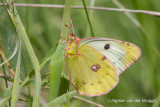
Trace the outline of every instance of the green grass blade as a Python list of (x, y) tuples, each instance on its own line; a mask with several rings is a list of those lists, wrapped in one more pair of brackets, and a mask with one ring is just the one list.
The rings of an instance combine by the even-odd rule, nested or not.
[(17, 30), (20, 36), (21, 34), (22, 36), (22, 38), (24, 42), (28, 52), (31, 60), (34, 68), (35, 70), (35, 71), (39, 72), (40, 70), (39, 62), (36, 56), (32, 47), (29, 39), (24, 27), (19, 16), (17, 11), (15, 7), (14, 8), (15, 15), (14, 19), (15, 17), (15, 22), (18, 23), (14, 26), (17, 26)]
[(66, 94), (66, 100), (67, 100), (64, 105), (66, 106), (64, 107), (69, 107), (70, 103), (70, 97), (68, 95), (68, 91)]
[(65, 5), (63, 16), (62, 28), (61, 29), (61, 38), (62, 40), (66, 40), (67, 38), (68, 32), (69, 34), (69, 29), (65, 26), (63, 25), (65, 24), (69, 25), (70, 23), (70, 21), (69, 21), (71, 17), (71, 6), (72, 0), (66, 0)]
[(0, 107), (2, 107), (3, 104), (11, 98), (9, 97), (7, 98), (6, 98), (0, 101)]
[(7, 60), (0, 64), (0, 66), (4, 65), (5, 63), (10, 61), (15, 55), (17, 52), (19, 43), (17, 42), (16, 41), (16, 45), (14, 50), (12, 54), (8, 59), (7, 57)]
[(28, 74), (27, 76), (20, 85), (20, 89), (21, 88), (30, 80), (30, 76)]
[[(64, 56), (64, 52), (63, 48), (65, 48), (65, 44), (59, 43), (56, 51), (55, 52), (54, 56), (51, 61), (50, 66), (50, 81), (49, 96), (49, 101), (51, 101), (58, 96), (60, 83), (62, 69), (63, 65), (64, 58), (63, 54)], [(69, 20), (71, 15), (71, 0), (66, 0), (65, 5), (63, 19), (61, 33), (61, 38), (62, 40), (66, 40), (67, 36), (69, 32), (69, 30), (63, 25), (65, 24), (69, 24)]]
[(19, 94), (19, 87), (20, 73), (20, 67), (21, 53), (21, 43), (20, 46), (19, 50), (17, 63), (16, 70), (14, 78), (13, 88), (12, 93), (11, 106), (12, 107), (16, 107), (17, 102)]
[(49, 101), (51, 102), (46, 105), (42, 107), (59, 107), (66, 102), (66, 99), (69, 99), (77, 93), (76, 91), (72, 91), (72, 92), (67, 93), (59, 97), (58, 97), (55, 99), (51, 101)]
[(159, 107), (160, 105), (160, 93), (159, 96), (157, 98), (155, 103), (153, 103), (152, 107)]
[[(18, 15), (17, 11), (16, 13), (17, 13), (15, 18), (16, 22), (18, 22), (17, 26), (19, 30), (21, 35), (22, 35), (22, 38), (24, 42), (28, 52), (34, 68), (36, 76), (35, 77), (35, 87), (34, 91), (33, 104), (32, 106), (35, 107), (39, 106), (39, 99), (40, 97), (41, 83), (40, 68), (38, 60), (35, 54), (30, 42), (26, 32), (22, 23), (19, 16)], [(13, 10), (16, 11), (16, 10), (17, 9)]]
[(49, 71), (50, 69), (50, 81), (49, 96), (49, 101), (50, 101), (58, 96), (60, 82), (61, 76), (62, 67), (64, 58), (63, 59), (64, 51), (61, 49), (65, 46), (62, 45), (59, 45), (59, 46), (55, 53), (55, 57), (54, 58), (53, 57), (51, 61)]
[[(35, 77), (35, 81), (36, 79), (35, 84), (34, 94), (33, 101), (33, 105), (31, 106), (36, 107), (40, 106), (39, 105), (40, 92), (41, 88), (41, 80), (40, 71), (40, 67), (39, 62), (36, 56), (32, 47), (29, 39), (24, 27), (20, 18), (16, 9), (16, 7), (13, 8), (13, 7), (13, 5), (9, 5), (11, 6), (11, 9), (10, 8), (6, 10), (8, 10), (8, 13), (14, 25), (19, 36), (19, 37), (22, 36), (22, 39), (26, 47), (30, 57), (32, 63), (35, 71), (36, 76)], [(12, 10), (13, 9), (13, 11)]]
[(88, 12), (86, 6), (85, 0), (82, 0), (84, 7), (87, 18), (89, 26), (91, 31), (92, 37), (94, 37), (94, 34), (91, 23)]
[(35, 74), (36, 78), (34, 79), (36, 79), (35, 84), (34, 94), (33, 98), (33, 102), (32, 107), (39, 107), (39, 101), (41, 88), (41, 76), (39, 71), (37, 72), (36, 70)]
[(42, 60), (40, 64), (40, 68), (44, 68), (43, 67), (47, 62), (48, 61), (54, 56), (54, 53), (57, 47), (56, 46), (55, 44), (48, 52), (44, 58)]
[[(42, 60), (40, 64), (40, 69), (42, 69), (47, 62), (48, 61), (54, 56), (55, 48), (56, 50), (56, 45), (54, 45), (48, 52), (44, 58)], [(24, 86), (29, 80), (29, 79), (35, 75), (34, 70), (32, 70), (23, 81), (20, 86), (20, 88)]]
[[(10, 98), (10, 93), (11, 95), (12, 89), (14, 87), (11, 86), (7, 88), (3, 96), (3, 99)], [(8, 100), (5, 100), (1, 105), (0, 103), (0, 107), (6, 107)]]
[(68, 92), (69, 88), (69, 85), (70, 81), (66, 79), (62, 76), (61, 75), (61, 80), (59, 90), (58, 96), (59, 94), (59, 96), (64, 94)]
[[(86, 36), (84, 37), (89, 37), (91, 35), (90, 32), (90, 26), (88, 24), (87, 26), (86, 30), (87, 28), (86, 32)], [(89, 13), (89, 17), (92, 23), (93, 15), (94, 10), (89, 10), (88, 13)], [(90, 7), (94, 7), (95, 3), (95, 0), (91, 0), (90, 3), (89, 7), (90, 5)]]

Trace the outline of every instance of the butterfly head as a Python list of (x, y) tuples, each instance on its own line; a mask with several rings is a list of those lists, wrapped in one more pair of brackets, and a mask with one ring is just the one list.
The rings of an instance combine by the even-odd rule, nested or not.
[(75, 35), (73, 34), (69, 34), (67, 38), (67, 41), (74, 41), (75, 39)]
[(67, 41), (72, 42), (74, 42), (80, 40), (77, 36), (73, 34), (69, 34), (67, 38)]
[(67, 41), (72, 42), (72, 41), (76, 41), (78, 44), (79, 39), (74, 33), (74, 29), (71, 18), (70, 21), (70, 22), (72, 26), (72, 30), (66, 23), (65, 25), (71, 32), (72, 33), (67, 36)]
[(67, 36), (67, 43), (68, 41), (66, 50), (67, 56), (74, 55), (75, 55), (77, 48), (77, 47), (79, 44), (80, 39), (74, 34), (74, 30), (72, 22), (71, 18), (70, 21), (72, 26), (72, 30), (66, 23), (65, 25), (70, 31), (72, 33)]

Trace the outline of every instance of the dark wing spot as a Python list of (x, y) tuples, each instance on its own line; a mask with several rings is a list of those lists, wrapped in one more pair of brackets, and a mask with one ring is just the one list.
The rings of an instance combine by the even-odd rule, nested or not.
[(96, 72), (98, 70), (96, 66), (97, 65), (92, 65), (91, 68), (92, 71)]
[(110, 48), (110, 44), (106, 44), (104, 47), (105, 51), (106, 50)]
[(91, 70), (95, 72), (96, 72), (100, 69), (100, 65), (99, 64), (95, 64), (91, 66)]
[(98, 84), (102, 83), (100, 82), (99, 80)]
[(109, 75), (107, 72), (106, 75)]
[(86, 84), (86, 82), (83, 82), (83, 84)]
[(90, 84), (93, 85), (93, 83)]
[(100, 69), (100, 65), (98, 64), (96, 65), (97, 69)]

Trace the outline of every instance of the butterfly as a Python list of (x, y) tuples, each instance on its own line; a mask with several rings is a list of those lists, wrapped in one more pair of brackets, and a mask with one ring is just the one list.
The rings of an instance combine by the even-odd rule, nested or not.
[(140, 48), (135, 45), (131, 43), (113, 39), (96, 37), (80, 39), (75, 35), (74, 36), (74, 31), (72, 34), (68, 35), (68, 39), (66, 51), (67, 61), (67, 67), (69, 78), (74, 87), (77, 91), (79, 94), (91, 97), (92, 96), (97, 96), (101, 95), (106, 94), (112, 90), (117, 84), (119, 80), (119, 75), (123, 72), (131, 65), (136, 61), (137, 61), (141, 54), (141, 52)]

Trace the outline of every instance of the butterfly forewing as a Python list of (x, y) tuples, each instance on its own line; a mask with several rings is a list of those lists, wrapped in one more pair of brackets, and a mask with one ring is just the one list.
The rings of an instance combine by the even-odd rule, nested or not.
[(131, 43), (127, 42), (125, 42), (117, 40), (104, 38), (91, 38), (87, 39), (88, 38), (81, 40), (81, 44), (79, 45), (81, 45), (85, 44), (90, 46), (94, 48), (101, 53), (107, 57), (116, 67), (118, 74), (120, 74), (127, 68), (136, 61), (137, 61), (140, 55), (141, 55), (141, 51), (140, 48), (139, 48), (135, 45)]
[(83, 95), (92, 96), (96, 96), (107, 93), (113, 88), (115, 87), (115, 86), (118, 82), (118, 75), (115, 67), (104, 55), (100, 53), (94, 48), (88, 45), (85, 44), (81, 45), (73, 47), (71, 46), (70, 52), (77, 52), (75, 53), (70, 54), (69, 58), (67, 58), (67, 65), (70, 79), (72, 83), (79, 93)]

